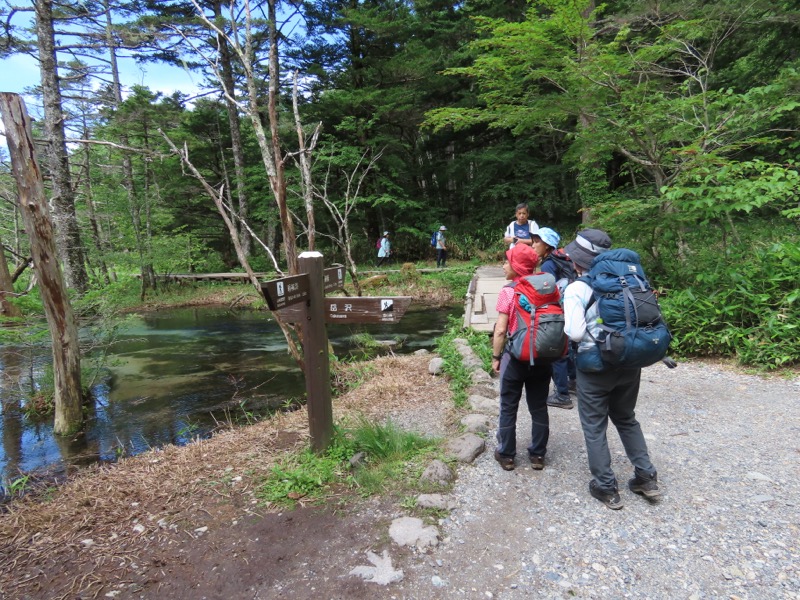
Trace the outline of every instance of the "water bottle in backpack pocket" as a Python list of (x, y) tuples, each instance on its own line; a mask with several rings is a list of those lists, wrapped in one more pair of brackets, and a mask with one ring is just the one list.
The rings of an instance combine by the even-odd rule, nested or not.
[(586, 313), (588, 339), (579, 344), (576, 361), (577, 368), (586, 372), (597, 372), (609, 367), (616, 368), (639, 368), (651, 365), (659, 361), (665, 356), (672, 338), (658, 305), (657, 298), (646, 277), (636, 253), (626, 249), (616, 249), (601, 254), (593, 262), (588, 274), (582, 278), (592, 289), (593, 295)]
[(517, 327), (514, 333), (507, 339), (506, 350), (514, 358), (532, 365), (538, 362), (552, 362), (565, 356), (567, 351), (567, 337), (564, 330), (564, 314), (554, 276), (548, 273), (535, 273), (509, 285), (514, 288), (515, 299), (513, 308), (516, 312)]

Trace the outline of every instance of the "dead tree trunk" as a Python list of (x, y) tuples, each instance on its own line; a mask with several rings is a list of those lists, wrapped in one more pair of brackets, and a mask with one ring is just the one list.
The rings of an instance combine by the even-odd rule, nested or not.
[(80, 364), (80, 353), (77, 327), (67, 290), (56, 255), (53, 227), (48, 210), (40, 168), (36, 159), (31, 130), (31, 122), (21, 97), (16, 94), (2, 92), (0, 96), (0, 108), (12, 165), (12, 170), (17, 186), (20, 200), (19, 205), (29, 237), (34, 266), (40, 283), (40, 292), (51, 335), (53, 354), (53, 367), (55, 382), (55, 413), (54, 432), (58, 435), (69, 435), (82, 427)]
[(0, 243), (0, 315), (11, 318), (17, 318), (22, 316), (20, 309), (9, 300), (9, 296), (13, 296), (14, 292), (13, 284), (9, 270), (4, 249)]
[[(217, 44), (219, 51), (220, 75), (220, 83), (223, 87), (225, 101), (227, 109), (231, 140), (231, 148), (234, 161), (234, 168), (238, 215), (240, 223), (247, 223), (249, 215), (249, 200), (246, 188), (246, 182), (244, 146), (241, 130), (241, 122), (236, 95), (232, 54), (227, 36), (217, 33)], [(244, 227), (237, 227), (239, 233), (241, 246), (245, 256), (250, 257), (251, 251), (251, 242), (250, 235)], [(222, 18), (223, 5), (221, 0), (214, 0), (213, 11), (216, 18)]]
[(77, 220), (64, 127), (65, 117), (62, 108), (62, 101), (59, 83), (53, 19), (53, 0), (40, 0), (35, 3), (37, 43), (38, 44), (44, 112), (45, 135), (48, 149), (48, 162), (51, 174), (54, 217), (57, 221), (55, 230), (58, 237), (56, 241), (64, 261), (64, 274), (67, 284), (81, 294), (88, 289), (88, 280), (84, 260), (84, 253)]
[(307, 219), (308, 250), (315, 250), (316, 238), (316, 230), (314, 206), (314, 195), (312, 174), (311, 155), (314, 150), (322, 125), (321, 121), (316, 127), (310, 141), (307, 145), (305, 134), (300, 116), (298, 96), (298, 71), (294, 71), (293, 80), (293, 110), (299, 147), (297, 154), (297, 159), (300, 169), (302, 190)]

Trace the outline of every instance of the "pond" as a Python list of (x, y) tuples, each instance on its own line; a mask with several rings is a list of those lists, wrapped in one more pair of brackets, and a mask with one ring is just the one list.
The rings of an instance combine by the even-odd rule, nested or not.
[[(52, 434), (52, 417), (38, 423), (23, 416), (21, 389), (34, 387), (49, 359), (49, 349), (38, 348), (24, 357), (10, 348), (0, 348), (0, 398), (3, 407), (0, 422), (0, 481), (11, 481), (21, 473), (42, 470), (57, 478), (71, 468), (99, 461), (109, 461), (167, 444), (184, 444), (198, 436), (207, 436), (222, 423), (246, 421), (249, 416), (263, 414), (304, 397), (305, 383), (301, 372), (287, 352), (283, 335), (267, 312), (202, 307), (164, 310), (133, 317), (108, 351), (106, 376), (93, 386), (86, 426), (82, 433), (65, 439)], [(344, 357), (354, 349), (356, 335), (365, 332), (380, 342), (394, 342), (394, 353), (410, 353), (422, 348), (432, 349), (436, 340), (446, 329), (448, 316), (461, 314), (461, 306), (441, 309), (419, 308), (412, 306), (399, 323), (392, 325), (328, 325), (329, 339), (337, 356)]]

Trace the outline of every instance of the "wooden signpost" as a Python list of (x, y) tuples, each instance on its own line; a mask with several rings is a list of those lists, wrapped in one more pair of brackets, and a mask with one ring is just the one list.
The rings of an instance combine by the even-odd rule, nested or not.
[(325, 293), (338, 289), (343, 289), (345, 278), (345, 266), (335, 266), (323, 270), (323, 285)]
[(304, 252), (297, 257), (300, 274), (262, 283), (261, 288), (269, 308), (286, 321), (302, 324), (309, 427), (313, 449), (318, 453), (326, 449), (332, 436), (333, 428), (328, 341), (326, 323), (398, 323), (411, 303), (411, 297), (324, 297), (326, 292), (342, 288), (344, 284), (345, 267), (322, 268), (323, 256), (318, 252)]
[(271, 311), (273, 311), (302, 302), (308, 298), (309, 286), (309, 279), (307, 274), (302, 274), (262, 283), (262, 292)]
[[(393, 324), (399, 322), (405, 313), (411, 302), (411, 297), (325, 297), (323, 307), (323, 318), (326, 323), (386, 323)], [(307, 313), (305, 304), (299, 303), (275, 311), (281, 319), (291, 323), (303, 323), (306, 319)]]

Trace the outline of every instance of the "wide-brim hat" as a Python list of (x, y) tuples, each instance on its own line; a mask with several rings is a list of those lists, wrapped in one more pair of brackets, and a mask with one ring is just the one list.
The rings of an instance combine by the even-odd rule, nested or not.
[(539, 261), (539, 257), (535, 250), (528, 245), (519, 243), (505, 253), (511, 267), (519, 276), (527, 276), (534, 272)]
[(384, 231), (383, 234), (383, 236), (387, 236), (391, 233), (388, 231)]
[(575, 240), (571, 242), (565, 247), (565, 251), (576, 265), (584, 269), (588, 269), (595, 257), (611, 248), (612, 243), (610, 238), (604, 231), (596, 229), (587, 229), (578, 233)]
[(447, 229), (447, 227), (443, 225), (441, 226), (440, 226), (439, 230), (442, 231), (446, 231)]

